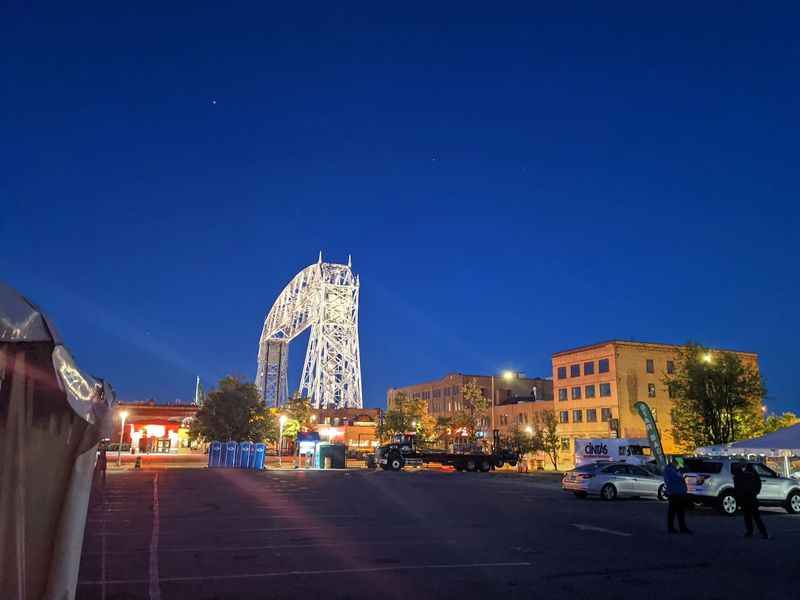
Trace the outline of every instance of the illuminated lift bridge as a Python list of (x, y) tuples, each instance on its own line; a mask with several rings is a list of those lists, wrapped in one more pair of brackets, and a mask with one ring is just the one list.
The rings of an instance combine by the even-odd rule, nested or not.
[(352, 272), (350, 257), (347, 264), (324, 263), (320, 252), (318, 262), (303, 269), (289, 283), (275, 301), (265, 320), (259, 344), (256, 384), (266, 405), (270, 407), (284, 406), (288, 397), (287, 367), (289, 342), (310, 327), (310, 334), (299, 389), (300, 396), (309, 398), (315, 408), (362, 408), (362, 392), (358, 332), (359, 277)]

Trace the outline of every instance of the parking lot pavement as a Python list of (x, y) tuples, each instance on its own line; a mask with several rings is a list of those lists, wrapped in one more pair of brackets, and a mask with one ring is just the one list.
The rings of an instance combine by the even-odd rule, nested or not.
[(723, 517), (705, 508), (689, 512), (688, 521), (695, 536), (665, 534), (665, 505), (655, 500), (607, 501), (579, 500), (561, 491), (555, 482), (522, 476), (426, 471), (287, 471), (257, 472), (230, 470), (171, 469), (155, 471), (118, 472), (109, 475), (105, 496), (90, 512), (80, 574), (78, 600), (104, 599), (373, 598), (542, 598), (556, 594), (571, 598), (628, 598), (637, 593), (648, 598), (730, 598), (748, 595), (800, 598), (799, 558), (800, 519), (776, 510), (765, 511), (765, 520), (774, 540), (744, 540), (741, 519)]

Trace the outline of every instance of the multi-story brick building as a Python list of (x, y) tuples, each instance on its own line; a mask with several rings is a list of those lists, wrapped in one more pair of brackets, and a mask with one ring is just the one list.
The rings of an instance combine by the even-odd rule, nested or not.
[[(390, 388), (387, 393), (387, 406), (390, 410), (395, 407), (396, 398), (401, 394), (413, 399), (426, 400), (429, 414), (438, 417), (449, 417), (463, 408), (463, 386), (474, 380), (486, 399), (491, 398), (491, 391), (494, 386), (495, 428), (500, 430), (501, 435), (506, 435), (515, 423), (524, 426), (533, 422), (535, 411), (547, 409), (552, 410), (552, 390), (553, 382), (547, 378), (528, 378), (522, 373), (506, 372), (493, 378), (492, 376), (451, 373), (437, 380), (396, 388)], [(490, 416), (485, 416), (481, 427), (488, 432), (490, 428)]]
[[(671, 409), (673, 400), (663, 380), (675, 368), (679, 346), (666, 344), (614, 340), (554, 353), (552, 359), (555, 409), (562, 441), (561, 461), (564, 468), (574, 463), (574, 438), (608, 437), (642, 438), (646, 436), (644, 423), (633, 406), (639, 400), (645, 401), (651, 408), (659, 428), (665, 453), (677, 452), (672, 434)], [(758, 368), (758, 357), (756, 353), (737, 352), (743, 360)]]

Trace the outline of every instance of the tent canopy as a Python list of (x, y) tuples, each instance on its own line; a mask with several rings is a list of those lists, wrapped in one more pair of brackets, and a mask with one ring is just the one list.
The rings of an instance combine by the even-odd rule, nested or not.
[(728, 444), (698, 448), (698, 454), (755, 454), (773, 457), (794, 456), (800, 456), (800, 423), (750, 440), (742, 440)]

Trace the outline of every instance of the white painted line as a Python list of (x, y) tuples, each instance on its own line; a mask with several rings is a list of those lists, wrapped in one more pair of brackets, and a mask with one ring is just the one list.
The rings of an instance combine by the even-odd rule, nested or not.
[[(344, 569), (310, 570), (305, 571), (297, 570), (282, 572), (274, 572), (220, 575), (209, 575), (174, 577), (165, 577), (160, 579), (160, 583), (173, 583), (218, 580), (248, 579), (301, 576), (353, 574), (398, 571), (427, 570), (461, 569), (478, 568), (503, 568), (528, 567), (532, 566), (532, 562), (498, 562), (494, 563), (470, 563), (448, 564), (418, 565), (402, 565), (379, 567), (371, 567)], [(127, 580), (111, 580), (106, 583), (109, 585), (126, 585), (148, 583), (143, 579), (129, 579)], [(99, 581), (80, 581), (78, 585), (98, 585)]]
[[(340, 541), (297, 544), (281, 544), (250, 546), (233, 546), (223, 547), (215, 546), (159, 547), (159, 554), (171, 552), (224, 552), (251, 551), (275, 549), (304, 549), (330, 547), (342, 547), (344, 543)], [(454, 544), (455, 540), (429, 540), (417, 541), (394, 540), (390, 541), (347, 541), (346, 546), (378, 546), (411, 545)], [(143, 549), (135, 549), (107, 552), (107, 556), (118, 555), (128, 555), (146, 551)], [(100, 554), (97, 552), (86, 552), (83, 556), (90, 556)]]
[(160, 600), (161, 597), (159, 583), (158, 560), (158, 551), (160, 520), (159, 507), (158, 482), (158, 472), (155, 472), (153, 480), (153, 523), (151, 539), (149, 550), (149, 596), (150, 600)]
[(613, 530), (595, 526), (582, 524), (571, 524), (575, 527), (581, 530), (593, 531), (598, 532), (624, 537), (631, 537), (633, 534), (624, 532)]

